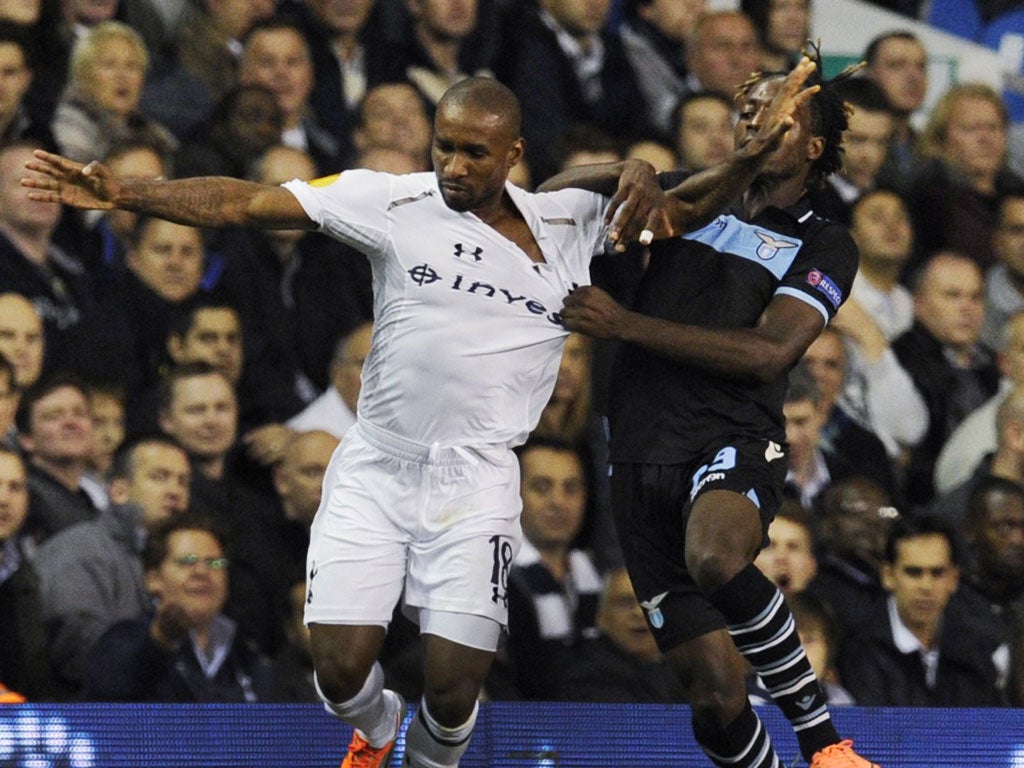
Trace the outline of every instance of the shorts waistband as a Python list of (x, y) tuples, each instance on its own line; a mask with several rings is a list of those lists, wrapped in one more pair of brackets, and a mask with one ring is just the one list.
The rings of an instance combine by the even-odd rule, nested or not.
[(409, 440), (361, 419), (357, 419), (356, 427), (367, 442), (376, 449), (395, 458), (416, 463), (440, 466), (474, 466), (480, 462), (479, 451), (464, 446), (443, 446), (439, 443), (424, 444)]

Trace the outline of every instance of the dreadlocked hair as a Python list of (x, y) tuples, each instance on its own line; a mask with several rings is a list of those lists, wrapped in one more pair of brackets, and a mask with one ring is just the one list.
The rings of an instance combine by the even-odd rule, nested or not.
[[(828, 80), (823, 79), (823, 66), (819, 41), (808, 41), (802, 54), (815, 63), (815, 70), (807, 79), (805, 86), (820, 85), (820, 90), (812, 96), (808, 104), (811, 115), (811, 132), (824, 138), (824, 149), (820, 157), (812, 164), (807, 181), (808, 186), (820, 186), (828, 176), (840, 169), (842, 153), (842, 134), (848, 127), (848, 120), (853, 111), (837, 91), (836, 86), (849, 78), (865, 66), (864, 61), (848, 66), (836, 76)], [(784, 71), (755, 72), (740, 86), (736, 97), (737, 101), (744, 100), (758, 84), (768, 80), (785, 78), (788, 73)]]

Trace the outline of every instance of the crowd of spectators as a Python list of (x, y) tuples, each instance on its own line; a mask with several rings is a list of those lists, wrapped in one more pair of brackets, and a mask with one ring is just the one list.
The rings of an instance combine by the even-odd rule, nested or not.
[[(365, 258), (336, 241), (304, 231), (202, 230), (119, 211), (83, 213), (29, 200), (19, 181), (34, 150), (44, 148), (143, 178), (223, 175), (274, 183), (327, 176), (352, 167), (405, 174), (429, 170), (430, 124), (439, 95), (468, 74), (494, 75), (521, 99), (526, 153), (512, 180), (530, 189), (572, 164), (643, 156), (660, 169), (704, 170), (732, 151), (735, 93), (753, 70), (790, 68), (809, 34), (810, 0), (744, 0), (733, 10), (709, 10), (703, 0), (46, 0), (0, 2), (0, 683), (30, 700), (315, 701), (308, 637), (301, 623), (308, 533), (330, 454), (354, 420), (373, 319), (373, 281)], [(786, 404), (790, 494), (757, 562), (791, 602), (799, 633), (833, 704), (1024, 706), (1024, 197), (1023, 158), (1011, 154), (1009, 103), (985, 83), (955, 82), (924, 116), (929, 50), (912, 32), (893, 28), (866, 47), (863, 72), (838, 86), (852, 110), (841, 170), (808, 192), (817, 211), (848, 224), (862, 258), (853, 293), (792, 374)], [(510, 630), (485, 689), (489, 697), (670, 702), (683, 700), (655, 646), (619, 558), (608, 489), (607, 442), (601, 419), (612, 347), (574, 334), (536, 433), (521, 450), (525, 542), (509, 576)], [(411, 701), (417, 698), (416, 631), (397, 610), (383, 661), (390, 682)], [(593, 279), (626, 303), (646, 262), (642, 247), (595, 259)], [(930, 10), (907, 0), (877, 1), (912, 18)], [(986, 43), (1002, 21), (996, 17), (969, 34)], [(752, 675), (751, 700), (769, 698)]]

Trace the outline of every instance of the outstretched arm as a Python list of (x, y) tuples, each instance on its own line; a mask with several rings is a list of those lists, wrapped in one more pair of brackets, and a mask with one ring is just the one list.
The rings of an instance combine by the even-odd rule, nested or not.
[(30, 199), (64, 204), (80, 208), (107, 210), (116, 208), (134, 211), (192, 226), (215, 227), (234, 225), (274, 229), (312, 229), (316, 228), (295, 197), (284, 188), (225, 177), (202, 177), (171, 181), (116, 177), (105, 165), (95, 162), (85, 165), (42, 150), (35, 150), (34, 159), (26, 164), (27, 169), (39, 175), (22, 178), (22, 185), (28, 188)]
[(650, 230), (659, 238), (700, 228), (712, 220), (746, 189), (761, 171), (773, 151), (779, 148), (793, 122), (796, 110), (819, 90), (820, 86), (802, 87), (817, 65), (805, 56), (788, 75), (765, 114), (757, 133), (733, 153), (729, 160), (715, 167), (690, 177), (668, 192), (664, 201), (654, 198), (649, 188), (654, 171), (648, 164), (637, 161), (578, 167), (561, 173), (543, 183), (537, 191), (551, 191), (568, 187), (579, 187), (605, 194), (614, 194), (608, 213), (608, 222), (615, 221), (611, 237), (621, 244), (637, 238), (642, 229)]

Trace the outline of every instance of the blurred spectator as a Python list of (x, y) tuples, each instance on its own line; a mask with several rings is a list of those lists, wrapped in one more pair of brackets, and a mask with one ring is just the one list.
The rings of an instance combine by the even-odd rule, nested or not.
[(314, 679), (314, 672), (308, 628), (304, 624), (303, 617), (306, 598), (306, 584), (304, 579), (293, 584), (288, 594), (288, 612), (286, 618), (285, 631), (286, 643), (273, 658), (273, 689), (267, 701), (291, 703), (317, 703), (321, 701), (316, 691)]
[(877, 483), (862, 477), (855, 477), (833, 485), (823, 494), (817, 530), (819, 547), (817, 575), (808, 587), (808, 591), (834, 607), (846, 634), (866, 621), (873, 607), (884, 595), (879, 574), (888, 528), (899, 513), (891, 506), (891, 499)]
[(597, 613), (598, 636), (584, 641), (564, 668), (556, 670), (552, 682), (553, 698), (578, 702), (634, 703), (686, 703), (685, 694), (674, 673), (662, 657), (634, 592), (626, 568), (620, 567), (609, 572), (605, 578)]
[(942, 495), (935, 498), (928, 506), (928, 511), (951, 522), (956, 527), (961, 527), (968, 511), (970, 498), (976, 487), (987, 478), (996, 477), (1024, 485), (1024, 442), (1021, 438), (1024, 433), (1024, 385), (1016, 383), (999, 404), (995, 413), (995, 444), (991, 452), (985, 454), (963, 481)]
[(372, 323), (364, 323), (338, 341), (330, 366), (330, 385), (324, 393), (297, 415), (288, 420), (287, 426), (294, 431), (323, 430), (341, 440), (344, 434), (356, 422), (356, 411), (361, 384), (361, 370), (370, 349), (373, 328)]
[(238, 431), (238, 400), (230, 382), (222, 373), (203, 363), (192, 363), (172, 368), (167, 374), (162, 386), (159, 426), (188, 452), (193, 471), (191, 489), (192, 509), (215, 519), (231, 537), (235, 567), (232, 573), (232, 593), (227, 611), (242, 628), (243, 632), (266, 652), (275, 650), (282, 640), (282, 622), (278, 614), (284, 605), (284, 594), (292, 581), (287, 572), (287, 557), (280, 541), (274, 537), (274, 529), (280, 518), (269, 495), (262, 494), (260, 487), (241, 475), (230, 459)]
[(280, 12), (296, 19), (308, 40), (315, 77), (310, 103), (319, 123), (327, 129), (338, 144), (342, 164), (337, 168), (345, 167), (355, 151), (352, 135), (356, 121), (355, 112), (370, 88), (376, 85), (401, 79), (401, 71), (394, 55), (394, 46), (385, 41), (386, 30), (378, 13), (374, 13), (378, 0), (356, 0), (340, 3), (335, 0), (284, 0), (278, 3)]
[(985, 290), (985, 316), (981, 340), (993, 348), (1000, 348), (1003, 334), (1012, 315), (1024, 309), (1024, 192), (1008, 194), (1001, 200), (992, 237), (992, 250), (997, 262), (987, 272)]
[(39, 596), (38, 576), (26, 552), (23, 528), (28, 513), (29, 497), (24, 463), (17, 453), (0, 445), (0, 649), (0, 690), (5, 686), (31, 700), (48, 698), (54, 694), (54, 682), (47, 656), (42, 650), (47, 646)]
[(731, 156), (734, 144), (733, 110), (732, 99), (720, 93), (707, 91), (697, 91), (684, 96), (672, 112), (671, 136), (679, 159), (679, 167), (695, 173), (710, 168), (723, 162)]
[(5, 356), (0, 351), (0, 448), (14, 448), (17, 443), (14, 422), (19, 394), (17, 385), (15, 368)]
[(941, 252), (932, 257), (923, 267), (914, 287), (915, 322), (911, 329), (897, 338), (891, 345), (902, 367), (909, 373), (928, 408), (928, 429), (923, 440), (912, 449), (906, 473), (905, 491), (908, 503), (926, 504), (934, 494), (933, 476), (935, 463), (944, 443), (963, 418), (995, 393), (998, 388), (999, 374), (992, 351), (979, 342), (983, 316), (982, 277), (977, 263), (957, 253)]
[(910, 31), (898, 30), (886, 32), (874, 38), (867, 47), (863, 56), (866, 65), (864, 76), (876, 82), (885, 92), (894, 116), (893, 138), (886, 159), (878, 176), (878, 184), (904, 193), (908, 192), (917, 171), (916, 134), (910, 119), (924, 104), (928, 86), (927, 53), (921, 41)]
[[(247, 345), (248, 358), (244, 392), (247, 408), (258, 404), (258, 419), (247, 419), (247, 424), (290, 419), (327, 387), (326, 375), (335, 340), (373, 316), (372, 280), (368, 259), (350, 248), (305, 230), (271, 230), (239, 229), (220, 236), (215, 247), (228, 256), (229, 264), (222, 281), (223, 293), (239, 308)], [(296, 178), (313, 179), (317, 171), (309, 154), (277, 144), (256, 160), (250, 177), (259, 183), (280, 184)]]
[(75, 379), (64, 375), (57, 375), (38, 382), (23, 392), (16, 415), (19, 444), (28, 459), (28, 480), (31, 502), (26, 532), (41, 541), (76, 523), (95, 519), (107, 500), (105, 491), (86, 476), (93, 440), (93, 424), (86, 388)]
[(96, 642), (85, 663), (85, 696), (88, 700), (220, 703), (270, 701), (273, 683), (270, 662), (246, 641), (235, 622), (222, 613), (228, 596), (228, 563), (224, 536), (214, 524), (189, 514), (171, 519), (151, 534), (142, 553), (147, 587), (156, 602), (155, 615), (114, 625)]
[(175, 173), (178, 178), (215, 175), (243, 178), (248, 177), (252, 161), (280, 141), (284, 125), (282, 112), (273, 93), (263, 85), (249, 84), (238, 86), (227, 92), (217, 104), (211, 116), (179, 150), (175, 158)]
[(106, 21), (92, 27), (76, 44), (71, 57), (69, 83), (54, 113), (52, 128), (61, 152), (72, 159), (87, 162), (105, 157), (114, 144), (128, 140), (141, 140), (160, 148), (166, 154), (177, 148), (177, 140), (166, 128), (141, 113), (139, 107), (144, 79), (149, 63), (149, 55), (141, 36), (128, 25), (115, 21)]
[(857, 393), (848, 402), (854, 415), (859, 415), (883, 442), (890, 457), (902, 464), (906, 461), (906, 450), (922, 441), (928, 427), (928, 411), (922, 395), (915, 389), (908, 373), (900, 364), (890, 343), (913, 326), (914, 302), (912, 295), (898, 280), (902, 270), (910, 258), (913, 240), (909, 215), (901, 199), (894, 193), (880, 189), (864, 193), (852, 206), (850, 233), (857, 244), (860, 256), (857, 278), (847, 300), (830, 326), (843, 333), (849, 344), (848, 376)]
[(878, 177), (892, 144), (894, 128), (894, 117), (885, 92), (874, 80), (864, 77), (846, 79), (837, 86), (836, 93), (853, 109), (848, 117), (848, 128), (843, 134), (843, 150), (840, 170), (828, 177), (822, 187), (811, 192), (816, 212), (831, 219), (849, 223), (853, 204), (865, 194), (878, 188)]
[(1007, 109), (999, 94), (989, 86), (981, 83), (960, 83), (948, 89), (932, 110), (927, 124), (920, 138), (920, 152), (925, 164), (911, 191), (910, 208), (920, 248), (927, 253), (942, 249), (960, 251), (976, 262), (984, 272), (994, 264), (996, 259), (992, 244), (1001, 199), (1008, 194), (1024, 195), (1024, 181), (1006, 166), (1008, 119)]
[(518, 450), (521, 469), (523, 542), (508, 579), (509, 626), (508, 650), (518, 690), (528, 699), (545, 699), (553, 696), (552, 675), (572, 658), (581, 640), (597, 636), (596, 615), (601, 589), (601, 579), (591, 557), (572, 546), (584, 522), (586, 503), (586, 477), (582, 458), (570, 445), (546, 438), (533, 438)]
[(18, 390), (23, 390), (35, 383), (42, 373), (44, 357), (44, 338), (43, 321), (35, 307), (28, 299), (17, 293), (1, 293), (0, 298), (0, 352), (13, 364), (15, 377), (14, 383)]
[(592, 340), (580, 333), (571, 333), (564, 346), (555, 385), (533, 435), (554, 438), (572, 446), (585, 463), (586, 493), (587, 501), (585, 518), (575, 543), (588, 551), (602, 573), (622, 563), (611, 507), (610, 497), (607, 437), (601, 417), (592, 406)]
[(758, 70), (766, 72), (785, 72), (793, 68), (799, 60), (802, 50), (810, 38), (811, 14), (811, 0), (741, 0), (740, 8), (753, 22), (759, 33), (760, 52)]
[(24, 167), (40, 144), (32, 141), (19, 140), (0, 147), (0, 284), (4, 291), (19, 293), (29, 300), (43, 320), (45, 331), (45, 366), (47, 370), (56, 370), (66, 355), (75, 350), (75, 334), (88, 314), (93, 311), (95, 301), (92, 281), (76, 255), (65, 252), (53, 242), (53, 236), (62, 212), (59, 205), (30, 200), (20, 185), (20, 178), (33, 174)]
[(967, 415), (947, 439), (936, 462), (934, 480), (937, 493), (945, 494), (970, 478), (989, 453), (996, 451), (1000, 441), (997, 437), (997, 412), (1007, 395), (1016, 387), (1024, 383), (1024, 310), (1011, 317), (1003, 329), (1001, 342), (998, 347), (997, 361), (1001, 375), (998, 391), (981, 405)]
[(859, 469), (852, 459), (824, 449), (821, 442), (821, 434), (826, 418), (822, 408), (821, 394), (815, 379), (805, 365), (799, 364), (790, 371), (783, 407), (789, 468), (785, 480), (787, 490), (808, 510), (813, 509), (817, 498), (828, 486), (857, 474)]
[[(802, 645), (830, 706), (844, 706), (856, 704), (853, 697), (840, 683), (836, 660), (842, 638), (841, 631), (835, 612), (828, 604), (808, 593), (804, 592), (794, 595), (786, 595)], [(772, 700), (770, 694), (757, 677), (755, 687), (750, 691), (752, 704), (770, 704)]]
[(114, 385), (88, 386), (89, 401), (93, 422), (93, 443), (89, 461), (89, 470), (92, 476), (100, 481), (105, 481), (112, 466), (115, 455), (124, 441), (126, 434), (125, 395), (123, 389)]
[(674, 150), (667, 144), (657, 141), (648, 139), (635, 142), (628, 146), (626, 150), (626, 157), (630, 159), (637, 159), (649, 162), (654, 168), (657, 173), (677, 169), (679, 165), (679, 160)]
[[(874, 429), (863, 396), (864, 384), (860, 381), (851, 381), (849, 358), (843, 334), (830, 324), (825, 327), (804, 353), (801, 362), (817, 383), (820, 400), (819, 407), (825, 420), (820, 430), (820, 444), (824, 453), (837, 455), (856, 466), (859, 474), (873, 478), (891, 494), (896, 495), (897, 483), (886, 447)], [(913, 386), (908, 379), (905, 388), (913, 393)], [(894, 400), (900, 400), (895, 395), (882, 393)]]
[(599, 128), (590, 124), (583, 123), (568, 126), (560, 137), (551, 153), (559, 171), (587, 164), (620, 162), (623, 158), (622, 144)]
[(795, 499), (784, 498), (778, 511), (768, 528), (768, 543), (758, 554), (755, 564), (780, 590), (788, 602), (792, 605), (792, 597), (803, 592), (816, 574), (817, 566), (810, 515)]
[(848, 637), (838, 661), (842, 681), (861, 706), (987, 707), (1004, 703), (997, 687), (997, 669), (992, 655), (999, 653), (1005, 658), (1007, 650), (997, 648), (969, 622), (961, 621), (958, 612), (947, 610), (951, 597), (958, 588), (960, 556), (953, 528), (936, 518), (924, 516), (898, 517), (890, 530), (881, 572), (888, 599), (873, 612), (871, 621), (856, 633)]
[(19, 25), (0, 20), (0, 144), (6, 144), (13, 140), (21, 138), (33, 138), (47, 145), (53, 145), (53, 138), (47, 124), (30, 113), (24, 101), (33, 80), (33, 69), (36, 63), (31, 56), (33, 52), (27, 30)]
[(405, 35), (405, 44), (397, 54), (405, 78), (414, 85), (433, 110), (442, 94), (452, 85), (468, 76), (491, 75), (491, 67), (497, 51), (498, 16), (492, 4), (475, 0), (406, 0), (404, 5), (408, 15), (409, 27)]
[(624, 19), (619, 31), (627, 58), (637, 74), (639, 84), (648, 108), (648, 122), (661, 133), (668, 137), (675, 107), (686, 92), (687, 58), (686, 45), (706, 7), (706, 0), (629, 0), (623, 4)]
[(262, 85), (274, 93), (283, 118), (283, 129), (280, 140), (283, 144), (308, 153), (313, 160), (319, 176), (337, 172), (343, 167), (343, 154), (336, 138), (320, 124), (310, 104), (310, 98), (314, 84), (314, 72), (309, 45), (298, 26), (292, 21), (282, 16), (255, 23), (246, 38), (243, 49), (239, 77), (240, 83)]
[(540, 0), (536, 7), (528, 4), (521, 9), (507, 31), (506, 47), (500, 59), (498, 77), (515, 92), (521, 102), (523, 118), (522, 134), (526, 141), (526, 158), (536, 184), (549, 177), (557, 168), (550, 150), (569, 125), (584, 123), (597, 125), (620, 142), (629, 142), (642, 138), (648, 130), (644, 97), (636, 75), (626, 56), (621, 38), (606, 27), (611, 4), (609, 0)]
[(35, 563), (40, 577), (42, 607), (47, 628), (49, 658), (66, 696), (77, 693), (82, 683), (82, 662), (98, 638), (116, 622), (137, 619), (148, 613), (150, 602), (144, 581), (140, 552), (148, 534), (172, 516), (183, 514), (188, 508), (191, 470), (185, 451), (165, 438), (145, 438), (119, 452), (107, 487), (112, 503), (96, 520), (74, 525), (51, 537), (39, 548)]
[(273, 469), (273, 482), (283, 516), (281, 535), (289, 554), (289, 565), (296, 580), (304, 577), (310, 528), (321, 502), (323, 478), (331, 458), (339, 443), (339, 439), (323, 430), (297, 432), (291, 437), (282, 453), (282, 458)]
[[(361, 155), (374, 148), (394, 149), (403, 152), (416, 160), (418, 171), (428, 171), (431, 136), (431, 124), (422, 99), (411, 84), (400, 82), (389, 82), (376, 85), (368, 89), (357, 110), (352, 134), (355, 147)], [(357, 166), (364, 167), (356, 161)]]
[(753, 23), (747, 15), (737, 10), (719, 10), (706, 13), (701, 17), (687, 46), (688, 84), (690, 93), (702, 90), (716, 92), (732, 100), (741, 86), (758, 67), (759, 46), (757, 33)]

